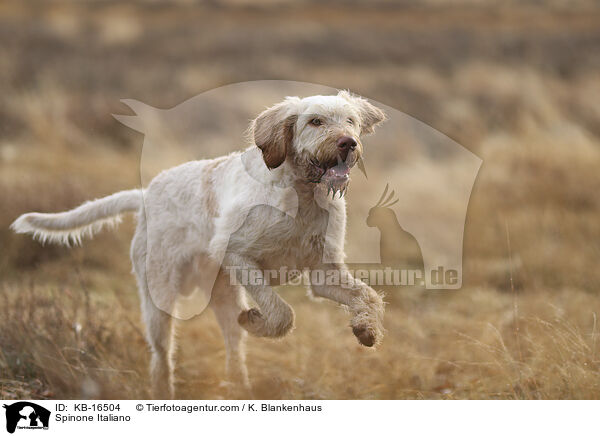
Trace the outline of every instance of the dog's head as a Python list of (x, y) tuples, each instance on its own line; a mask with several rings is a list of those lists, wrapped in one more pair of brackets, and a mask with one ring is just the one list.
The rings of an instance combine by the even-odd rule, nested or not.
[(310, 183), (321, 183), (329, 190), (343, 194), (348, 186), (350, 169), (359, 161), (363, 151), (363, 146), (360, 140), (361, 135), (372, 133), (375, 126), (385, 120), (385, 113), (361, 97), (352, 95), (346, 91), (341, 91), (335, 96), (314, 96), (301, 99), (297, 97), (290, 97), (263, 112), (252, 122), (251, 130), (254, 141), (262, 152), (264, 161), (269, 169), (277, 168), (287, 161), (298, 179)]

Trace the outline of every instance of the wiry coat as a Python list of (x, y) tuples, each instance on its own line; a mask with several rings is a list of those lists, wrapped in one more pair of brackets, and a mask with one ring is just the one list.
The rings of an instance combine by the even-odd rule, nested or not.
[[(343, 91), (336, 96), (292, 97), (266, 110), (253, 121), (250, 131), (255, 144), (246, 150), (215, 159), (189, 162), (160, 173), (145, 190), (124, 191), (83, 205), (71, 211), (55, 214), (26, 213), (13, 223), (12, 228), (19, 233), (32, 233), (43, 241), (79, 243), (82, 236), (99, 230), (103, 224), (112, 223), (125, 211), (138, 211), (138, 225), (132, 242), (131, 257), (139, 287), (148, 341), (152, 350), (151, 375), (156, 396), (173, 395), (173, 327), (172, 318), (179, 296), (186, 293), (186, 286), (198, 284), (211, 266), (216, 273), (210, 303), (223, 332), (227, 350), (227, 372), (231, 380), (249, 387), (243, 342), (246, 330), (255, 336), (282, 337), (294, 327), (293, 309), (273, 291), (269, 283), (238, 285), (228, 277), (228, 272), (245, 268), (260, 271), (285, 267), (292, 269), (335, 269), (349, 286), (313, 284), (312, 290), (315, 295), (334, 300), (348, 307), (354, 316), (351, 322), (354, 333), (362, 344), (371, 346), (379, 342), (382, 336), (383, 303), (380, 296), (368, 286), (350, 276), (343, 263), (346, 219), (345, 200), (342, 196), (345, 186), (338, 197), (330, 195), (325, 183), (317, 183), (327, 176), (326, 170), (340, 160), (340, 138), (352, 138), (353, 147), (344, 151), (344, 159), (351, 167), (359, 161), (362, 150), (359, 135), (372, 132), (375, 125), (384, 120), (384, 113), (365, 100)], [(259, 308), (248, 308), (245, 292), (249, 292)]]

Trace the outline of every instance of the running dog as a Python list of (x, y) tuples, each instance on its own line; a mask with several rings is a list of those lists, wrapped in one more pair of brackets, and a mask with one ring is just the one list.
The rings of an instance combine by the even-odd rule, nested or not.
[[(80, 243), (83, 236), (91, 236), (107, 224), (114, 224), (124, 212), (137, 212), (137, 226), (131, 247), (131, 259), (138, 284), (143, 318), (152, 355), (150, 371), (154, 395), (158, 397), (174, 396), (173, 377), (174, 324), (171, 310), (186, 283), (203, 272), (201, 266), (207, 258), (220, 264), (211, 294), (210, 305), (223, 332), (227, 354), (226, 368), (228, 379), (249, 389), (244, 347), (245, 332), (261, 337), (283, 337), (294, 327), (294, 311), (271, 287), (267, 278), (258, 284), (242, 283), (239, 271), (253, 269), (257, 271), (276, 270), (282, 267), (337, 272), (340, 284), (311, 283), (312, 293), (346, 306), (352, 315), (351, 328), (361, 344), (371, 348), (382, 340), (384, 304), (380, 295), (367, 285), (351, 276), (343, 263), (346, 220), (345, 194), (350, 178), (350, 170), (360, 161), (363, 150), (361, 136), (372, 132), (386, 117), (384, 112), (361, 97), (341, 91), (333, 96), (289, 97), (264, 111), (251, 123), (249, 131), (253, 144), (244, 151), (215, 159), (189, 162), (162, 172), (144, 189), (127, 190), (86, 203), (70, 211), (59, 213), (28, 213), (19, 217), (11, 226), (16, 233), (31, 233), (40, 240), (65, 244)], [(294, 217), (281, 212), (289, 201), (280, 186), (292, 187), (297, 192), (297, 211)], [(250, 308), (246, 300), (247, 292), (259, 307)], [(258, 203), (275, 207), (249, 207)], [(261, 179), (260, 189), (256, 189), (256, 177)], [(160, 304), (156, 305), (156, 292), (160, 297)], [(224, 253), (217, 259), (215, 253)]]

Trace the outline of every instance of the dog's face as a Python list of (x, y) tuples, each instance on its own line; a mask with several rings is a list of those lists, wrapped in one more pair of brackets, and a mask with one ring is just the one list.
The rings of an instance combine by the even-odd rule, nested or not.
[(372, 133), (375, 126), (385, 120), (385, 114), (366, 100), (341, 90), (336, 96), (314, 96), (301, 99), (297, 97), (288, 97), (282, 102), (264, 111), (253, 122), (251, 127), (255, 143), (262, 151), (265, 163), (269, 169), (276, 168), (288, 161), (299, 180), (309, 183), (322, 183), (329, 191), (338, 192), (342, 195), (348, 186), (350, 169), (359, 161), (363, 151), (363, 146), (360, 140), (361, 135)]

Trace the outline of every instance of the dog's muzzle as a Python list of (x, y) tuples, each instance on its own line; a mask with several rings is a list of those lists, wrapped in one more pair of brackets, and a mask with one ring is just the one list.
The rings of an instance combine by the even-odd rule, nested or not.
[(314, 159), (310, 162), (317, 168), (320, 176), (316, 183), (323, 183), (327, 189), (327, 195), (332, 194), (332, 199), (339, 192), (340, 199), (346, 192), (349, 180), (349, 174), (352, 167), (356, 163), (355, 150), (358, 144), (354, 138), (347, 136), (342, 136), (337, 140), (336, 145), (338, 153), (337, 158), (337, 162), (333, 162), (328, 165), (323, 165)]

